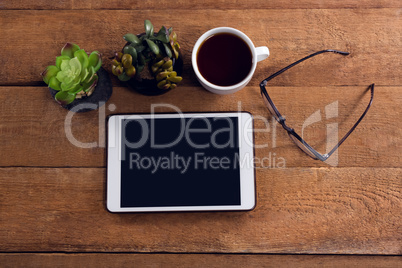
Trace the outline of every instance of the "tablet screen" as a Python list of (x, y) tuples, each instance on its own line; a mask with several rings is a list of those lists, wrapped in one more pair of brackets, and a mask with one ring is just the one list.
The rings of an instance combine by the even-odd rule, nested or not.
[(121, 143), (121, 175), (120, 202), (121, 207), (163, 207), (186, 206), (208, 206), (241, 205), (239, 154), (238, 117), (197, 117), (195, 118), (139, 118), (122, 120)]

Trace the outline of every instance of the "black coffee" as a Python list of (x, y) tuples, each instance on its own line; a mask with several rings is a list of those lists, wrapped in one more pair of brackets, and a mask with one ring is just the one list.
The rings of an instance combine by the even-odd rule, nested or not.
[(252, 67), (252, 53), (248, 45), (239, 37), (235, 35), (227, 33), (220, 33), (208, 37), (201, 45), (197, 54), (197, 63), (199, 71), (204, 78), (211, 83), (220, 86), (228, 86), (236, 84), (240, 82), (246, 78)]

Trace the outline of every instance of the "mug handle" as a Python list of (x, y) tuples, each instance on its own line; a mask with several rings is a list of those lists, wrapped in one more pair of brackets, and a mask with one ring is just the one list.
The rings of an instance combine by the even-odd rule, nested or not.
[(268, 47), (264, 46), (260, 47), (256, 47), (257, 62), (264, 60), (270, 55)]

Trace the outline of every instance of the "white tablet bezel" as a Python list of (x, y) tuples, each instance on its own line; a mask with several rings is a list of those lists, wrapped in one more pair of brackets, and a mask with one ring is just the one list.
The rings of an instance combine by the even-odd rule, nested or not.
[[(108, 122), (107, 168), (107, 190), (106, 203), (107, 209), (111, 212), (157, 212), (180, 211), (223, 211), (252, 210), (255, 206), (256, 197), (255, 196), (255, 181), (254, 158), (254, 147), (253, 118), (251, 114), (247, 112), (220, 112), (218, 113), (185, 113), (163, 114), (147, 114), (113, 115), (109, 117)], [(120, 166), (121, 144), (121, 124), (123, 119), (131, 119), (170, 118), (192, 118), (195, 117), (238, 117), (239, 156), (240, 174), (240, 183), (241, 205), (219, 206), (186, 206), (164, 207), (120, 207)]]

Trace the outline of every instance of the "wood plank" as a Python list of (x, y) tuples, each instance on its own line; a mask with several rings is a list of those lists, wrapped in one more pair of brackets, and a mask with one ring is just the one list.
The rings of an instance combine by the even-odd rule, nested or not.
[(125, 267), (129, 266), (148, 267), (224, 267), (298, 267), (302, 268), (323, 267), (371, 267), (374, 263), (376, 267), (391, 268), (400, 266), (402, 262), (402, 257), (398, 256), (361, 256), (301, 255), (242, 255), (226, 254), (222, 255), (216, 254), (37, 254), (3, 254), (0, 254), (0, 261), (3, 267), (25, 267), (33, 264), (36, 266), (45, 268), (58, 266), (104, 267)]
[(379, 8), (400, 7), (400, 3), (396, 0), (383, 0), (375, 1), (371, 0), (361, 1), (356, 0), (346, 1), (331, 1), (319, 2), (312, 0), (308, 0), (298, 1), (294, 0), (278, 1), (263, 1), (257, 0), (245, 1), (221, 0), (217, 1), (209, 0), (199, 1), (193, 0), (181, 1), (175, 4), (167, 0), (151, 1), (144, 1), (140, 2), (136, 1), (124, 0), (116, 1), (118, 0), (78, 1), (71, 0), (51, 1), (40, 0), (36, 1), (19, 0), (13, 1), (5, 1), (0, 4), (1, 9), (13, 10), (36, 9), (101, 9), (146, 10), (167, 10), (172, 9), (172, 12), (179, 10), (220, 9), (224, 10), (231, 9), (253, 9), (257, 8), (262, 9), (313, 9), (350, 8)]
[[(64, 166), (87, 167), (105, 167), (105, 133), (104, 124), (106, 115), (120, 113), (151, 113), (153, 104), (163, 104), (172, 105), (183, 112), (237, 111), (242, 110), (251, 112), (255, 118), (255, 132), (256, 157), (261, 160), (257, 167), (281, 168), (286, 167), (329, 167), (326, 163), (314, 160), (308, 157), (295, 146), (283, 128), (273, 119), (262, 101), (258, 87), (248, 87), (232, 95), (221, 96), (210, 93), (198, 87), (180, 87), (164, 95), (151, 97), (141, 95), (126, 88), (115, 88), (112, 96), (106, 106), (99, 110), (73, 116), (70, 124), (65, 125), (68, 112), (53, 101), (47, 89), (42, 87), (0, 87), (0, 112), (2, 116), (0, 123), (0, 145), (1, 149), (0, 166), (36, 166), (59, 167)], [(367, 86), (354, 87), (270, 87), (269, 92), (278, 108), (287, 119), (287, 123), (301, 135), (304, 121), (319, 110), (323, 120), (305, 128), (303, 132), (305, 140), (322, 152), (326, 152), (327, 136), (326, 130), (328, 124), (337, 124), (339, 128), (338, 134), (328, 135), (335, 139), (335, 144), (353, 125), (365, 109), (369, 101)], [(344, 167), (401, 167), (400, 147), (402, 146), (400, 112), (402, 102), (401, 87), (387, 87), (377, 86), (375, 90), (374, 102), (367, 115), (358, 127), (339, 149), (338, 155), (331, 156), (329, 165)], [(324, 109), (333, 102), (338, 106), (338, 115), (331, 119)], [(158, 107), (155, 112), (176, 112), (170, 107)], [(84, 147), (88, 143), (95, 143), (93, 148)], [(70, 129), (73, 135), (67, 135)]]
[[(123, 35), (128, 32), (143, 33), (143, 19), (151, 19), (157, 29), (160, 25), (173, 26), (179, 36), (185, 63), (183, 75), (185, 79), (183, 86), (198, 86), (192, 70), (190, 59), (193, 46), (200, 35), (209, 29), (220, 26), (231, 26), (241, 30), (251, 37), (256, 46), (268, 45), (272, 54), (269, 59), (259, 64), (252, 84), (256, 85), (267, 76), (298, 59), (318, 50), (332, 48), (349, 51), (351, 55), (347, 57), (336, 55), (323, 55), (299, 66), (286, 77), (278, 77), (272, 85), (303, 86), (348, 85), (367, 85), (374, 82), (380, 85), (401, 85), (401, 58), (394, 55), (401, 55), (400, 34), (402, 30), (399, 7), (391, 9), (365, 9), (361, 10), (347, 9), (320, 10), (316, 9), (256, 10), (197, 10), (181, 13), (179, 17), (176, 12), (167, 13), (163, 10), (139, 10), (134, 13), (128, 10), (71, 11), (49, 10), (36, 11), (0, 10), (0, 42), (2, 46), (0, 57), (0, 64), (5, 67), (0, 74), (0, 85), (42, 85), (40, 74), (47, 65), (54, 64), (54, 59), (60, 52), (60, 48), (68, 41), (75, 42), (88, 51), (98, 50), (104, 53), (105, 66), (107, 66), (107, 57), (124, 45)], [(25, 60), (28, 56), (29, 62)]]
[(214, 253), (291, 253), (326, 254), (402, 254), (401, 236), (402, 168), (306, 168), (266, 169), (257, 171), (257, 208), (250, 212), (116, 214), (108, 213), (105, 207), (105, 168), (0, 168), (0, 205), (0, 252), (28, 251), (97, 252), (156, 252), (195, 253), (199, 252)]

